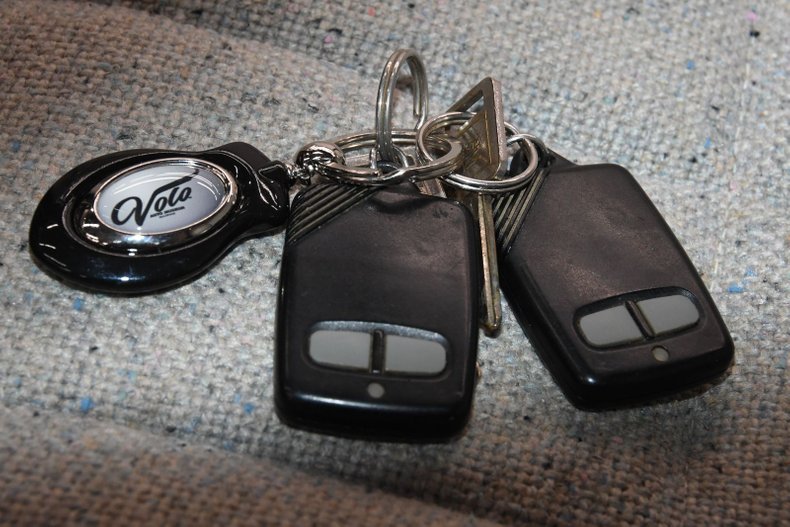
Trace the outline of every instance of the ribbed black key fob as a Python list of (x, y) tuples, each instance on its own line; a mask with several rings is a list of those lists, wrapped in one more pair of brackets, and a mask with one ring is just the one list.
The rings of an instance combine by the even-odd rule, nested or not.
[(599, 409), (627, 405), (682, 391), (711, 380), (726, 371), (733, 358), (733, 342), (706, 288), (677, 239), (643, 190), (628, 171), (616, 165), (578, 166), (557, 156), (529, 190), (497, 200), (495, 211), (500, 259), (501, 287), (514, 312), (544, 362), (569, 399), (580, 408)]
[(215, 149), (196, 153), (161, 150), (136, 150), (114, 153), (88, 161), (68, 172), (51, 187), (37, 207), (30, 228), (30, 248), (35, 261), (45, 271), (71, 285), (101, 292), (131, 294), (155, 292), (181, 284), (203, 273), (241, 239), (277, 229), (286, 223), (288, 212), (288, 175), (283, 165), (272, 161), (247, 143), (233, 143)]
[(279, 417), (288, 425), (309, 430), (366, 439), (418, 442), (445, 441), (461, 433), (471, 412), (476, 369), (478, 307), (481, 282), (477, 232), (470, 213), (457, 202), (419, 194), (408, 185), (379, 189), (330, 183), (310, 187), (294, 200), (283, 254), (277, 322), (275, 401)]

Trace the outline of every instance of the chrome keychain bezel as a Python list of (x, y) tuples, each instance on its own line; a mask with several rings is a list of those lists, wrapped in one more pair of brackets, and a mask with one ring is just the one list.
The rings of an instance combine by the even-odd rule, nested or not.
[[(74, 210), (65, 212), (74, 218), (73, 230), (85, 241), (108, 250), (125, 252), (131, 255), (153, 253), (188, 243), (212, 229), (223, 220), (232, 209), (238, 197), (238, 186), (233, 176), (222, 167), (209, 161), (187, 157), (168, 157), (135, 164), (120, 171), (92, 189), (86, 195), (76, 206)], [(210, 213), (197, 220), (174, 229), (152, 232), (123, 230), (108, 224), (99, 212), (99, 201), (107, 189), (113, 184), (124, 178), (130, 177), (137, 173), (161, 166), (189, 167), (198, 170), (205, 170), (217, 178), (222, 184), (223, 196)]]

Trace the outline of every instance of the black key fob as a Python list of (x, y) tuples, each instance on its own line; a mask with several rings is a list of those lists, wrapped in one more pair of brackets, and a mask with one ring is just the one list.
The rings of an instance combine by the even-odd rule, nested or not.
[(600, 409), (632, 404), (679, 392), (714, 379), (727, 369), (733, 358), (733, 342), (702, 280), (668, 225), (631, 174), (624, 168), (613, 165), (578, 166), (557, 156), (530, 189), (498, 200), (496, 207), (501, 287), (514, 312), (546, 366), (571, 401), (581, 408)]
[(271, 161), (256, 149), (246, 143), (233, 143), (215, 149), (196, 153), (161, 150), (136, 150), (114, 153), (88, 161), (67, 173), (50, 188), (36, 209), (30, 228), (30, 248), (35, 261), (45, 271), (70, 285), (100, 292), (129, 294), (148, 293), (173, 287), (200, 275), (240, 240), (277, 229), (285, 223), (288, 213), (288, 175), (283, 165)]
[(476, 372), (478, 301), (481, 287), (479, 249), (475, 225), (469, 212), (457, 202), (419, 194), (407, 185), (382, 189), (333, 184), (311, 186), (294, 200), (283, 254), (277, 322), (275, 401), (279, 417), (288, 425), (313, 431), (367, 439), (415, 442), (445, 441), (461, 433), (471, 412)]

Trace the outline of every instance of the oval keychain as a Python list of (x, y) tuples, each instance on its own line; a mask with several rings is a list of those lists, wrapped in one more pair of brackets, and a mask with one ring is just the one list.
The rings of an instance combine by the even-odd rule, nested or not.
[(288, 216), (288, 170), (282, 163), (271, 161), (251, 145), (239, 142), (202, 152), (189, 152), (162, 150), (132, 150), (110, 154), (85, 162), (64, 175), (47, 192), (36, 209), (30, 227), (30, 248), (35, 262), (45, 271), (70, 285), (100, 292), (130, 294), (149, 293), (177, 286), (202, 274), (237, 243), (246, 238), (270, 232), (283, 226)]

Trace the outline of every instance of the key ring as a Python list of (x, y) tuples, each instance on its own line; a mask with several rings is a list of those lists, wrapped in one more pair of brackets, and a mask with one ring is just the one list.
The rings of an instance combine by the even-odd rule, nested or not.
[[(314, 173), (346, 183), (373, 186), (383, 186), (395, 184), (408, 180), (419, 181), (451, 174), (460, 169), (463, 163), (462, 155), (463, 151), (459, 141), (445, 137), (432, 137), (434, 149), (444, 153), (438, 158), (419, 157), (422, 162), (413, 164), (400, 146), (417, 148), (417, 131), (423, 127), (428, 117), (428, 88), (426, 71), (420, 56), (413, 49), (401, 49), (392, 54), (385, 65), (379, 86), (377, 101), (375, 130), (349, 134), (332, 140), (312, 143), (301, 148), (296, 158), (296, 166), (288, 166), (291, 179), (307, 182)], [(400, 70), (404, 63), (408, 64), (412, 75), (414, 102), (413, 112), (418, 121), (413, 129), (392, 129), (392, 104), (395, 86)], [(346, 152), (362, 148), (370, 149), (371, 167), (346, 165)], [(378, 163), (396, 168), (386, 172)]]
[[(386, 173), (376, 167), (350, 166), (346, 164), (346, 153), (356, 150), (374, 148), (378, 140), (376, 131), (363, 131), (342, 136), (326, 141), (311, 143), (301, 148), (296, 158), (297, 170), (300, 168), (308, 174), (317, 173), (326, 177), (347, 183), (371, 186), (383, 186), (396, 184), (407, 180), (418, 181), (444, 176), (460, 169), (463, 161), (461, 143), (450, 138), (433, 136), (429, 138), (432, 148), (445, 153), (438, 158), (412, 166), (405, 166)], [(390, 130), (393, 145), (412, 147), (416, 145), (417, 131), (408, 129)]]
[[(464, 190), (487, 194), (502, 194), (512, 192), (520, 189), (527, 185), (534, 177), (538, 167), (541, 156), (536, 145), (539, 144), (542, 152), (545, 153), (545, 148), (540, 140), (529, 134), (523, 134), (516, 127), (509, 123), (505, 123), (506, 131), (510, 134), (506, 140), (508, 146), (519, 142), (523, 151), (526, 147), (525, 152), (529, 161), (528, 166), (520, 173), (507, 179), (499, 180), (486, 180), (465, 176), (455, 171), (441, 178), (448, 184)], [(443, 128), (466, 123), (474, 114), (470, 112), (448, 112), (436, 116), (427, 121), (417, 132), (416, 138), (417, 148), (421, 158), (427, 162), (431, 162), (435, 158), (426, 142), (431, 137), (435, 138), (435, 132)]]
[(379, 86), (376, 107), (375, 129), (376, 139), (374, 147), (378, 157), (383, 161), (389, 163), (396, 163), (401, 157), (393, 140), (392, 117), (392, 106), (394, 91), (401, 67), (404, 63), (408, 64), (412, 77), (413, 105), (413, 113), (417, 121), (414, 130), (418, 129), (427, 121), (429, 109), (428, 86), (426, 69), (418, 53), (412, 49), (400, 49), (391, 55), (384, 67)]

